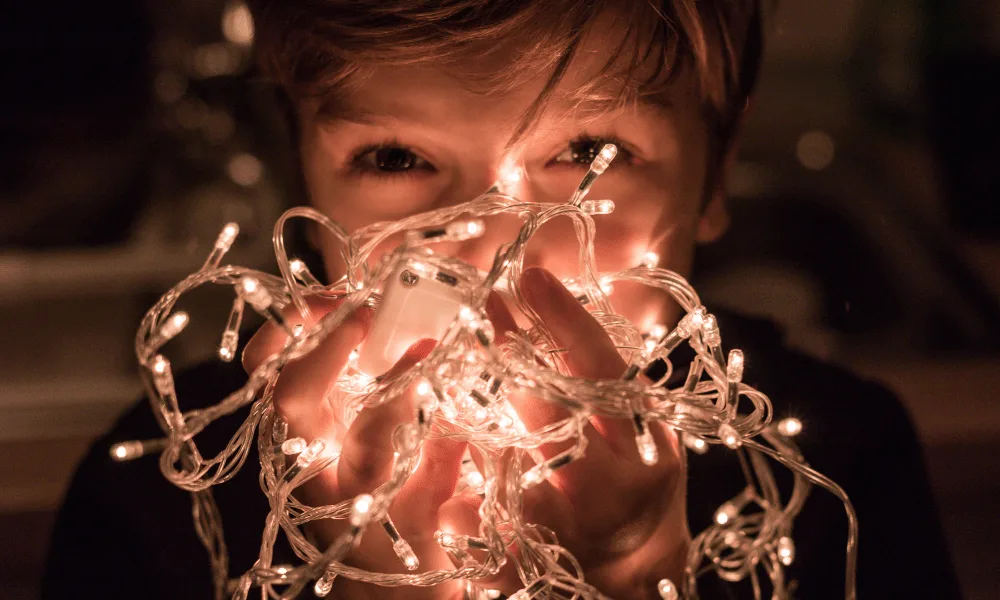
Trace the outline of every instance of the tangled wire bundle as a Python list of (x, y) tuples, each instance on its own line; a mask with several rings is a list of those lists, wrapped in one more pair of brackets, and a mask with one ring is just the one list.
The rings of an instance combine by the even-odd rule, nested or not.
[[(363, 228), (352, 235), (320, 213), (304, 206), (287, 211), (274, 226), (274, 246), (282, 277), (220, 263), (239, 231), (233, 223), (225, 226), (204, 266), (171, 289), (147, 312), (137, 333), (135, 350), (148, 378), (151, 405), (167, 436), (159, 440), (122, 442), (110, 450), (119, 461), (161, 450), (160, 469), (172, 483), (192, 493), (196, 529), (212, 560), (216, 597), (247, 598), (252, 587), (260, 588), (262, 597), (293, 598), (310, 584), (319, 597), (328, 594), (336, 576), (388, 586), (428, 586), (463, 579), (470, 598), (497, 598), (497, 593), (476, 584), (512, 561), (525, 586), (511, 598), (603, 598), (598, 590), (584, 582), (581, 566), (546, 528), (526, 520), (522, 512), (523, 492), (570, 462), (587, 459), (584, 427), (592, 416), (628, 419), (634, 425), (641, 460), (652, 465), (659, 457), (647, 424), (658, 421), (674, 429), (690, 451), (703, 452), (716, 443), (737, 454), (748, 480), (744, 491), (718, 508), (715, 523), (692, 539), (681, 589), (665, 578), (658, 585), (662, 598), (697, 598), (697, 579), (708, 571), (727, 581), (750, 579), (759, 598), (761, 574), (769, 579), (774, 598), (788, 597), (783, 568), (795, 559), (791, 528), (813, 483), (840, 497), (848, 514), (846, 598), (854, 599), (857, 524), (853, 509), (841, 487), (809, 467), (791, 440), (802, 424), (791, 418), (773, 423), (768, 397), (742, 382), (743, 356), (739, 349), (724, 355), (718, 326), (687, 281), (676, 273), (646, 264), (615, 273), (597, 273), (594, 252), (595, 216), (613, 211), (611, 200), (584, 200), (592, 184), (614, 158), (615, 147), (604, 146), (574, 196), (565, 204), (528, 203), (506, 193), (504, 181), (471, 202)], [(310, 353), (359, 306), (378, 306), (385, 290), (403, 269), (429, 277), (444, 272), (462, 306), (438, 345), (412, 369), (393, 379), (373, 378), (359, 370), (355, 352), (333, 391), (345, 426), (363, 409), (390, 402), (415, 385), (420, 401), (412, 422), (399, 426), (393, 436), (395, 458), (389, 480), (372, 492), (335, 505), (309, 507), (292, 496), (298, 486), (338, 461), (337, 440), (288, 438), (288, 424), (274, 411), (272, 392), (282, 366)], [(169, 361), (159, 353), (160, 347), (183, 330), (189, 317), (173, 308), (183, 294), (208, 283), (235, 287), (236, 298), (219, 347), (219, 357), (228, 362), (235, 358), (240, 324), (246, 302), (289, 334), (284, 348), (262, 361), (242, 388), (205, 409), (183, 411), (176, 395)], [(565, 282), (608, 333), (629, 367), (618, 380), (593, 380), (570, 376), (556, 345), (518, 290), (525, 246), (540, 226), (559, 216), (572, 219), (579, 244), (579, 277)], [(439, 533), (436, 540), (460, 568), (419, 572), (419, 560), (387, 515), (390, 506), (415, 467), (424, 440), (446, 436), (466, 443), (483, 457), (480, 470), (467, 460), (456, 492), (481, 494), (479, 536)], [(210, 490), (242, 469), (256, 434), (262, 486), (270, 505), (258, 560), (252, 569), (230, 581), (220, 516)], [(289, 218), (310, 218), (341, 241), (348, 275), (330, 286), (321, 285), (300, 260), (288, 260), (282, 234)], [(611, 309), (604, 287), (619, 281), (638, 282), (670, 293), (683, 313), (673, 328), (658, 325), (643, 333)], [(498, 249), (492, 268), (485, 274), (457, 260), (430, 252), (429, 243), (466, 239), (482, 234), (484, 217), (515, 214), (523, 223), (516, 238)], [(374, 573), (345, 564), (344, 558), (362, 535), (378, 535), (384, 530), (408, 573)], [(224, 450), (210, 459), (201, 455), (195, 438), (210, 422), (250, 405), (249, 413)], [(508, 334), (497, 344), (484, 306), (491, 291), (497, 291), (531, 320), (533, 327)], [(538, 401), (555, 403), (568, 411), (565, 419), (530, 432), (507, 398), (527, 390)], [(279, 310), (290, 303), (310, 322), (309, 294), (342, 299), (338, 307), (305, 329), (288, 327)], [(328, 547), (316, 547), (303, 532), (304, 524), (321, 519), (348, 520), (346, 531)], [(671, 352), (686, 342), (696, 353), (683, 383), (670, 388)], [(302, 564), (272, 565), (273, 546), (282, 531)], [(793, 471), (792, 492), (783, 500), (771, 472), (771, 461)], [(368, 258), (375, 248), (398, 233), (406, 241), (369, 268)], [(663, 360), (667, 372), (656, 382), (639, 376), (653, 362)], [(538, 448), (558, 441), (571, 448), (546, 459)], [(514, 453), (500, 474), (500, 452)]]

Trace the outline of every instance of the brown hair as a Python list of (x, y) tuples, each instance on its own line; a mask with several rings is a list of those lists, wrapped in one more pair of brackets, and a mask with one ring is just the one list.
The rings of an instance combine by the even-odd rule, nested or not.
[(515, 88), (530, 74), (550, 72), (549, 80), (524, 116), (514, 138), (521, 136), (541, 113), (595, 20), (610, 12), (625, 24), (623, 37), (598, 75), (574, 94), (583, 103), (622, 105), (641, 100), (654, 102), (681, 68), (690, 67), (695, 72), (712, 140), (709, 181), (731, 141), (756, 78), (761, 52), (760, 0), (642, 0), (610, 2), (595, 0), (250, 0), (255, 21), (258, 60), (264, 76), (280, 86), (294, 104), (311, 97), (333, 112), (346, 91), (372, 67), (429, 62), (444, 64), (479, 54), (487, 54), (506, 39), (523, 41), (515, 50), (512, 67), (485, 80), (486, 93)]

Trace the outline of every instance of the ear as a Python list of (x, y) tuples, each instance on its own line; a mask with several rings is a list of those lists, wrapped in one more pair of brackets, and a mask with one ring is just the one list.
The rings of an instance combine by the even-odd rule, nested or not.
[(699, 218), (696, 229), (696, 243), (709, 243), (718, 240), (728, 228), (730, 223), (730, 217), (726, 192), (726, 181), (738, 154), (738, 143), (735, 138), (726, 152), (717, 173), (716, 181), (710, 192), (711, 195)]

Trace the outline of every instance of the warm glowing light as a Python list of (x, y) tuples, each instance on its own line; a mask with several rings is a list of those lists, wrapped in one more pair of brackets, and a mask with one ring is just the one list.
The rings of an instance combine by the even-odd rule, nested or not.
[(722, 440), (723, 444), (732, 449), (738, 448), (742, 443), (742, 438), (735, 428), (728, 424), (723, 424), (719, 426), (718, 434), (720, 439)]
[(551, 469), (546, 462), (541, 464), (534, 466), (522, 475), (520, 483), (521, 487), (526, 490), (536, 486), (547, 479), (551, 474)]
[(582, 202), (580, 208), (583, 213), (593, 215), (602, 215), (611, 214), (615, 208), (615, 204), (612, 200), (606, 199), (600, 200), (587, 200)]
[(727, 378), (730, 383), (736, 383), (742, 380), (744, 369), (744, 356), (742, 351), (738, 349), (730, 350), (727, 367)]
[(243, 2), (236, 2), (227, 5), (224, 10), (222, 18), (222, 31), (225, 37), (230, 42), (242, 46), (248, 46), (254, 42), (254, 25), (252, 15), (247, 5)]
[(179, 311), (170, 316), (158, 332), (161, 339), (161, 344), (173, 338), (186, 328), (190, 321), (189, 315), (185, 312)]
[(720, 507), (716, 513), (715, 518), (716, 522), (721, 525), (724, 525), (728, 523), (738, 516), (739, 510), (736, 505), (731, 502), (727, 502), (720, 506)]
[(641, 265), (647, 268), (655, 268), (659, 263), (659, 254), (651, 250), (644, 253), (641, 261)]
[(482, 474), (478, 471), (470, 471), (466, 476), (466, 482), (468, 486), (474, 490), (479, 490), (485, 483), (485, 479)]
[(453, 534), (447, 532), (439, 531), (435, 535), (435, 539), (439, 545), (447, 547), (451, 547), (455, 546), (455, 539)]
[(502, 193), (510, 194), (514, 186), (522, 180), (524, 175), (523, 168), (519, 166), (511, 159), (506, 159), (498, 170), (498, 187)]
[(302, 453), (307, 447), (306, 441), (300, 437), (296, 437), (287, 440), (281, 444), (281, 452), (286, 455), (294, 455)]
[(702, 331), (705, 344), (711, 347), (721, 345), (721, 337), (715, 315), (710, 314), (705, 316), (702, 325)]
[(677, 589), (673, 582), (668, 579), (661, 579), (657, 585), (657, 590), (660, 596), (661, 600), (678, 600), (679, 594)]
[(239, 153), (230, 158), (226, 168), (227, 174), (232, 181), (237, 184), (244, 187), (250, 187), (255, 185), (261, 181), (264, 169), (263, 164), (259, 159), (252, 155), (247, 153)]
[(787, 566), (791, 565), (795, 557), (795, 548), (793, 540), (785, 535), (778, 539), (777, 550), (779, 559), (783, 565)]
[(168, 361), (161, 355), (157, 355), (154, 359), (152, 370), (153, 370), (155, 374), (162, 375), (167, 373), (170, 367)]
[(699, 454), (704, 454), (708, 449), (708, 443), (703, 438), (690, 434), (683, 434), (683, 441), (686, 447)]
[(800, 136), (796, 144), (796, 157), (803, 166), (808, 169), (818, 171), (828, 168), (832, 163), (835, 157), (835, 144), (832, 138), (828, 133), (818, 130), (812, 130), (804, 133)]
[(618, 151), (617, 147), (613, 144), (605, 144), (600, 152), (591, 165), (591, 170), (598, 174), (598, 175), (603, 174), (617, 155)]
[(792, 417), (788, 417), (779, 421), (777, 425), (777, 429), (780, 434), (786, 437), (793, 437), (799, 434), (802, 430), (802, 424), (799, 419)]
[(642, 462), (647, 466), (651, 466), (657, 463), (659, 458), (657, 445), (648, 429), (636, 436), (636, 442)]

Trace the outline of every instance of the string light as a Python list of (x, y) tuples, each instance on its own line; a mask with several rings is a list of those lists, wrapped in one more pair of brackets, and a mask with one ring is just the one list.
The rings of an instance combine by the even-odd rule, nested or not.
[(668, 579), (661, 579), (657, 585), (657, 590), (662, 600), (678, 600), (679, 596), (676, 586)]
[[(540, 536), (522, 512), (524, 493), (572, 462), (587, 459), (585, 430), (593, 414), (632, 421), (642, 463), (655, 464), (661, 450), (650, 433), (651, 425), (671, 427), (692, 452), (704, 452), (714, 444), (748, 457), (746, 490), (720, 506), (713, 524), (692, 539), (682, 581), (661, 580), (655, 587), (662, 599), (697, 595), (698, 579), (711, 571), (727, 582), (768, 576), (776, 599), (790, 596), (782, 569), (794, 559), (794, 544), (787, 534), (814, 484), (843, 500), (848, 517), (846, 599), (853, 600), (857, 521), (842, 488), (807, 466), (791, 439), (803, 426), (792, 417), (770, 426), (771, 405), (766, 395), (742, 382), (745, 358), (738, 348), (724, 354), (719, 326), (688, 282), (674, 272), (656, 267), (659, 257), (644, 256), (641, 265), (618, 272), (597, 272), (594, 257), (595, 217), (614, 210), (611, 200), (585, 200), (592, 184), (614, 159), (616, 148), (606, 144), (567, 204), (530, 204), (494, 189), (470, 202), (367, 227), (351, 234), (311, 207), (296, 207), (280, 217), (275, 229), (276, 256), (285, 279), (246, 268), (218, 265), (236, 232), (225, 228), (204, 267), (169, 290), (146, 314), (136, 335), (136, 355), (153, 380), (153, 405), (168, 436), (159, 442), (122, 442), (110, 448), (113, 459), (127, 459), (163, 450), (160, 468), (169, 481), (195, 494), (197, 504), (241, 468), (252, 443), (258, 443), (261, 487), (273, 509), (265, 525), (260, 556), (255, 567), (226, 586), (225, 560), (214, 541), (223, 535), (221, 520), (213, 511), (198, 510), (198, 532), (211, 557), (218, 590), (232, 589), (234, 600), (246, 600), (255, 586), (263, 597), (290, 597), (310, 584), (318, 597), (328, 596), (338, 576), (382, 586), (433, 585), (456, 579), (490, 597), (476, 582), (494, 579), (503, 563), (513, 564), (529, 583), (510, 598), (599, 597), (567, 550)], [(392, 437), (393, 462), (389, 479), (376, 489), (327, 507), (304, 507), (292, 496), (298, 486), (339, 460), (340, 442), (331, 434), (305, 443), (275, 411), (273, 390), (283, 366), (310, 353), (361, 306), (376, 306), (374, 329), (391, 316), (400, 317), (380, 334), (386, 341), (403, 332), (439, 340), (433, 350), (407, 373), (390, 379), (364, 369), (366, 345), (353, 350), (334, 387), (325, 398), (348, 428), (360, 412), (416, 391), (414, 419), (398, 427)], [(244, 302), (289, 334), (283, 347), (262, 361), (243, 387), (212, 406), (185, 413), (179, 409), (169, 361), (158, 352), (161, 344), (184, 329), (188, 319), (172, 312), (181, 296), (207, 283), (233, 287), (237, 296), (219, 346), (220, 360), (233, 361)], [(556, 217), (574, 221), (583, 271), (565, 283), (605, 329), (629, 366), (619, 379), (596, 381), (569, 375), (547, 328), (524, 304), (518, 286), (525, 248), (539, 228)], [(419, 558), (387, 514), (418, 464), (425, 441), (444, 436), (476, 448), (481, 461), (464, 460), (455, 493), (473, 492), (482, 496), (478, 537), (438, 531), (435, 542), (462, 566), (452, 570), (421, 570)], [(284, 255), (283, 230), (288, 218), (312, 219), (343, 244), (348, 276), (327, 286), (315, 280), (302, 263)], [(669, 294), (682, 311), (676, 325), (655, 324), (643, 333), (612, 310), (607, 297), (616, 282), (636, 282)], [(430, 244), (481, 237), (484, 217), (503, 213), (521, 217), (523, 225), (514, 239), (499, 247), (492, 268), (485, 274), (459, 260), (434, 253)], [(371, 572), (343, 562), (372, 523), (381, 524), (406, 572)], [(249, 405), (247, 420), (217, 456), (202, 456), (195, 436), (216, 419)], [(336, 309), (296, 336), (279, 309), (290, 305), (303, 310), (306, 295), (314, 293), (341, 300)], [(682, 383), (673, 387), (639, 378), (655, 359), (671, 364), (674, 350), (686, 342), (696, 354)], [(498, 339), (485, 309), (486, 296), (496, 287), (530, 323)], [(516, 395), (559, 406), (567, 416), (538, 430), (528, 430), (509, 401)], [(443, 295), (408, 313), (391, 313), (391, 295), (427, 278)], [(329, 545), (319, 548), (303, 527), (318, 518), (346, 521), (349, 528)], [(280, 530), (305, 563), (299, 567), (271, 565), (273, 543)], [(781, 498), (772, 483), (771, 462), (792, 470), (793, 490)], [(507, 476), (520, 484), (501, 489), (500, 450), (512, 453)], [(404, 244), (371, 262), (373, 250), (401, 236)], [(538, 448), (555, 443), (570, 449), (546, 459)], [(394, 514), (409, 514), (405, 505)]]
[(777, 429), (780, 434), (786, 437), (793, 437), (798, 435), (802, 430), (802, 424), (799, 419), (792, 417), (788, 417), (779, 421), (777, 425)]

